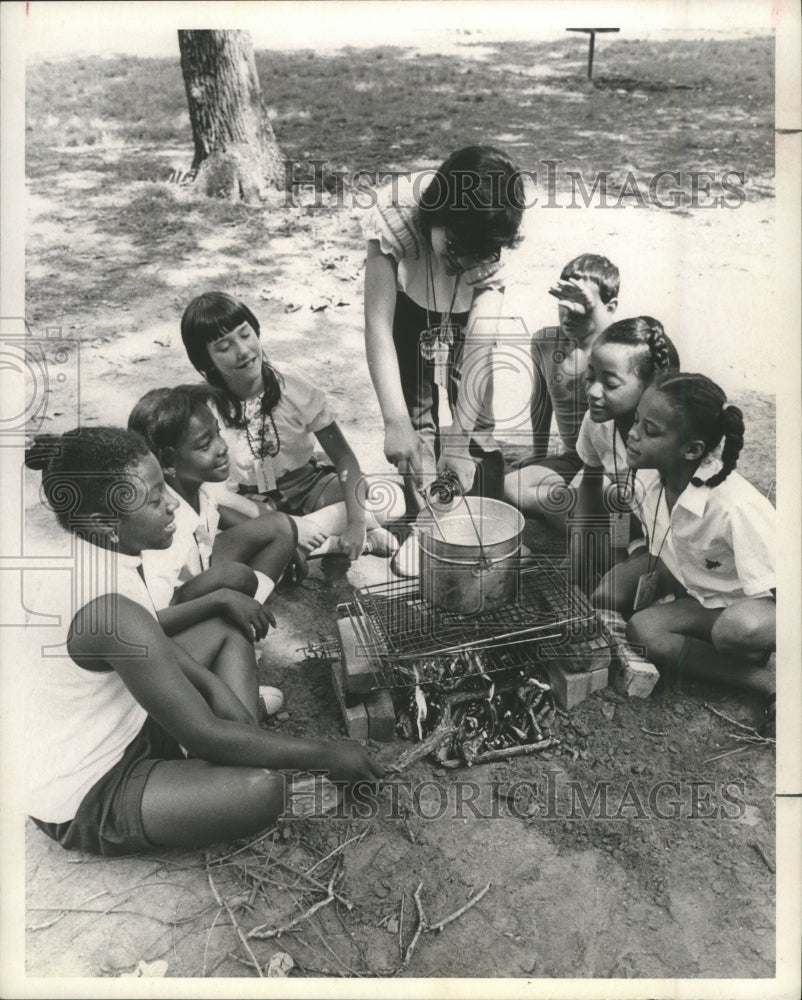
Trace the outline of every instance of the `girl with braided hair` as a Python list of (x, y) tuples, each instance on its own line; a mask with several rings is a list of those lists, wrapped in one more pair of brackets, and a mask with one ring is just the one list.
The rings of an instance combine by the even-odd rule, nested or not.
[[(588, 404), (577, 439), (576, 450), (583, 463), (583, 473), (577, 491), (577, 504), (571, 520), (571, 561), (574, 583), (587, 592), (592, 591), (605, 571), (626, 558), (632, 520), (638, 543), (643, 544), (638, 521), (630, 515), (638, 513), (637, 493), (642, 490), (635, 473), (627, 464), (626, 442), (642, 393), (658, 374), (679, 369), (678, 353), (658, 320), (648, 316), (617, 320), (599, 334), (589, 356), (585, 378), (585, 388)], [(611, 545), (591, 545), (589, 527), (602, 527), (604, 533), (610, 524)]]
[[(672, 671), (676, 677), (690, 676), (751, 690), (765, 697), (765, 725), (773, 728), (774, 676), (766, 667), (776, 641), (776, 586), (774, 552), (775, 512), (770, 502), (734, 470), (745, 438), (742, 411), (728, 404), (723, 390), (704, 375), (683, 373), (661, 376), (643, 394), (628, 438), (627, 457), (632, 469), (656, 470), (657, 476), (645, 487), (640, 517), (649, 530), (649, 552), (642, 557), (646, 572), (618, 576), (618, 586), (630, 589), (618, 598), (635, 610), (627, 626), (627, 639), (646, 648), (646, 656), (662, 670)], [(680, 584), (680, 597), (672, 603), (654, 604), (655, 600)], [(657, 528), (662, 515), (666, 528)], [(720, 458), (714, 456), (723, 440)], [(656, 569), (663, 562), (662, 576)]]

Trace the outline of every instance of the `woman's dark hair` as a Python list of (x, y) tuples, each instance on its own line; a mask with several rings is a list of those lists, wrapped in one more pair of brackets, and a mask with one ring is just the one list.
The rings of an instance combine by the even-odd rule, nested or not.
[(175, 448), (188, 432), (191, 419), (196, 416), (207, 422), (213, 421), (213, 417), (207, 404), (212, 395), (209, 385), (203, 384), (154, 389), (148, 392), (137, 402), (128, 418), (128, 429), (139, 433), (162, 465), (166, 464), (163, 458), (164, 448)]
[(726, 395), (720, 387), (704, 375), (692, 373), (676, 373), (659, 377), (654, 386), (681, 415), (685, 440), (699, 439), (704, 442), (706, 455), (713, 451), (724, 437), (724, 445), (721, 456), (722, 470), (705, 481), (695, 476), (690, 480), (693, 485), (715, 487), (725, 480), (736, 467), (738, 457), (744, 444), (744, 425), (742, 412), (738, 407), (726, 404)]
[(596, 344), (609, 343), (641, 348), (633, 359), (630, 368), (644, 384), (650, 383), (657, 375), (679, 371), (680, 364), (678, 352), (659, 321), (649, 316), (643, 316), (615, 321), (599, 335)]
[[(222, 292), (207, 292), (193, 299), (185, 309), (181, 322), (181, 335), (189, 360), (208, 382), (219, 391), (214, 397), (225, 422), (230, 425), (243, 426), (243, 409), (241, 401), (232, 395), (210, 358), (208, 344), (230, 333), (244, 323), (248, 323), (260, 338), (260, 324), (249, 308), (229, 294)], [(262, 376), (264, 388), (262, 411), (270, 414), (281, 398), (281, 375), (262, 357)]]
[(129, 513), (141, 506), (145, 498), (141, 490), (130, 480), (129, 475), (150, 453), (145, 440), (137, 433), (117, 427), (80, 427), (61, 435), (40, 435), (26, 448), (25, 463), (28, 468), (42, 471), (42, 492), (46, 503), (55, 514), (60, 525), (66, 530), (81, 534), (88, 529), (90, 516), (95, 515), (115, 520), (123, 513)]
[(441, 165), (419, 198), (421, 227), (429, 238), (433, 228), (444, 227), (463, 253), (479, 254), (513, 246), (520, 242), (519, 230), (525, 205), (525, 193), (522, 175), (503, 152), (491, 146), (469, 146), (452, 153)]
[(620, 276), (619, 269), (607, 258), (601, 255), (587, 253), (579, 255), (567, 263), (563, 268), (560, 275), (561, 280), (566, 281), (572, 278), (579, 280), (591, 280), (599, 287), (599, 292), (602, 303), (606, 304), (618, 297), (620, 286)]

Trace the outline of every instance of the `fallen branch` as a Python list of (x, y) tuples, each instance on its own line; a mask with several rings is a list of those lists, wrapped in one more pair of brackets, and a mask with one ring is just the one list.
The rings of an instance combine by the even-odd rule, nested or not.
[(265, 940), (279, 937), (283, 934), (288, 932), (310, 918), (320, 910), (335, 900), (333, 887), (337, 872), (335, 872), (328, 885), (326, 898), (320, 900), (307, 910), (281, 927), (265, 930), (266, 924), (260, 925), (248, 932), (247, 938), (255, 938)]
[(461, 907), (448, 916), (437, 923), (427, 927), (427, 931), (439, 931), (448, 924), (456, 920), (481, 900), (491, 887), (491, 883), (489, 883), (473, 897), (472, 897)]
[[(254, 954), (232, 910), (227, 901), (222, 899), (219, 894), (216, 887), (207, 860), (207, 876), (212, 893), (219, 906), (224, 907), (235, 930), (238, 938), (244, 949), (257, 970), (260, 978), (264, 978), (264, 974), (259, 963)], [(208, 850), (206, 853), (208, 859)]]

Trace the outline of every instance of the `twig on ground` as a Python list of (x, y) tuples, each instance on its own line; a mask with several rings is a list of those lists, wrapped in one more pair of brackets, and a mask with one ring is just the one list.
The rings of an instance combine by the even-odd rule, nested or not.
[(489, 883), (473, 897), (472, 897), (461, 907), (448, 916), (444, 918), (437, 923), (431, 925), (426, 928), (429, 931), (439, 931), (448, 924), (456, 920), (481, 900), (491, 887), (491, 883)]
[(399, 959), (403, 961), (403, 925), (405, 901), (405, 894), (402, 894), (400, 906), (399, 927), (398, 935)]
[(750, 845), (759, 855), (768, 869), (772, 874), (776, 874), (776, 868), (774, 864), (767, 855), (759, 842), (755, 841), (750, 843)]
[(266, 924), (259, 925), (248, 932), (247, 937), (263, 940), (275, 938), (290, 931), (301, 923), (309, 919), (321, 909), (336, 899), (333, 889), (335, 879), (338, 873), (334, 873), (328, 885), (326, 898), (320, 900), (307, 910), (281, 927), (265, 930)]
[[(36, 931), (46, 929), (52, 926), (65, 916), (69, 912), (98, 912), (96, 911), (87, 911), (83, 909), (87, 904), (104, 895), (108, 894), (108, 890), (103, 890), (82, 901), (75, 910), (68, 908), (57, 908), (60, 910), (55, 917), (44, 923), (32, 926), (26, 928), (27, 931)], [(36, 910), (41, 908), (30, 908)], [(47, 910), (54, 908), (47, 907)]]
[[(309, 883), (326, 892), (327, 888), (324, 883), (316, 879), (310, 875), (279, 859), (274, 859), (273, 863), (291, 872), (300, 878), (306, 879)], [(336, 900), (346, 907), (349, 912), (353, 910), (354, 904), (339, 893), (335, 892), (334, 896)]]
[(713, 762), (743, 751), (749, 749), (749, 745), (742, 745), (707, 759), (703, 762), (703, 766)]
[(209, 945), (211, 934), (215, 927), (219, 918), (223, 912), (223, 907), (219, 906), (211, 924), (207, 932), (205, 941), (201, 974), (201, 978), (206, 978), (206, 969)]
[(420, 898), (423, 883), (421, 882), (413, 894), (413, 898), (416, 906), (418, 917), (418, 923), (413, 936), (405, 952), (400, 966), (392, 973), (395, 975), (407, 968), (415, 948), (422, 933), (428, 926)]
[(207, 861), (207, 876), (212, 893), (219, 906), (224, 907), (234, 928), (238, 938), (249, 958), (253, 963), (258, 972), (260, 978), (264, 978), (264, 974), (259, 963), (254, 954), (238, 922), (232, 909), (226, 900), (222, 899), (215, 885), (212, 874)]
[(308, 876), (325, 862), (340, 852), (351, 843), (362, 841), (369, 831), (369, 827), (361, 833), (352, 837), (340, 844), (317, 862), (310, 868), (306, 874)]
[(657, 731), (652, 731), (643, 727), (640, 727), (642, 732), (652, 736), (659, 737), (665, 737), (669, 734), (667, 732)]
[(225, 855), (218, 857), (211, 858), (207, 863), (216, 866), (220, 865), (224, 862), (238, 855), (262, 842), (277, 831), (278, 827), (274, 827), (244, 845)]
[(704, 707), (712, 713), (720, 718), (756, 737), (760, 738), (761, 740), (766, 739), (752, 727), (738, 721), (728, 716), (724, 713), (719, 711), (708, 703), (704, 703)]

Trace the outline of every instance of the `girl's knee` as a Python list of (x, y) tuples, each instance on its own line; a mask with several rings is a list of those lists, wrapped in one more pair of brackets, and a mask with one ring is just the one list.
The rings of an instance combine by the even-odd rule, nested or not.
[(267, 822), (285, 810), (286, 786), (284, 777), (278, 773), (264, 768), (237, 768), (238, 773), (236, 782), (238, 795), (242, 801), (248, 803), (270, 817)]
[(660, 627), (659, 617), (649, 608), (634, 614), (626, 624), (626, 638), (628, 642), (634, 645), (652, 649), (659, 644), (661, 635), (665, 633), (666, 629)]
[(711, 637), (714, 646), (719, 652), (735, 654), (745, 658), (753, 657), (760, 658), (776, 646), (776, 637), (774, 615), (762, 607), (745, 603), (731, 606), (725, 609), (713, 625)]

